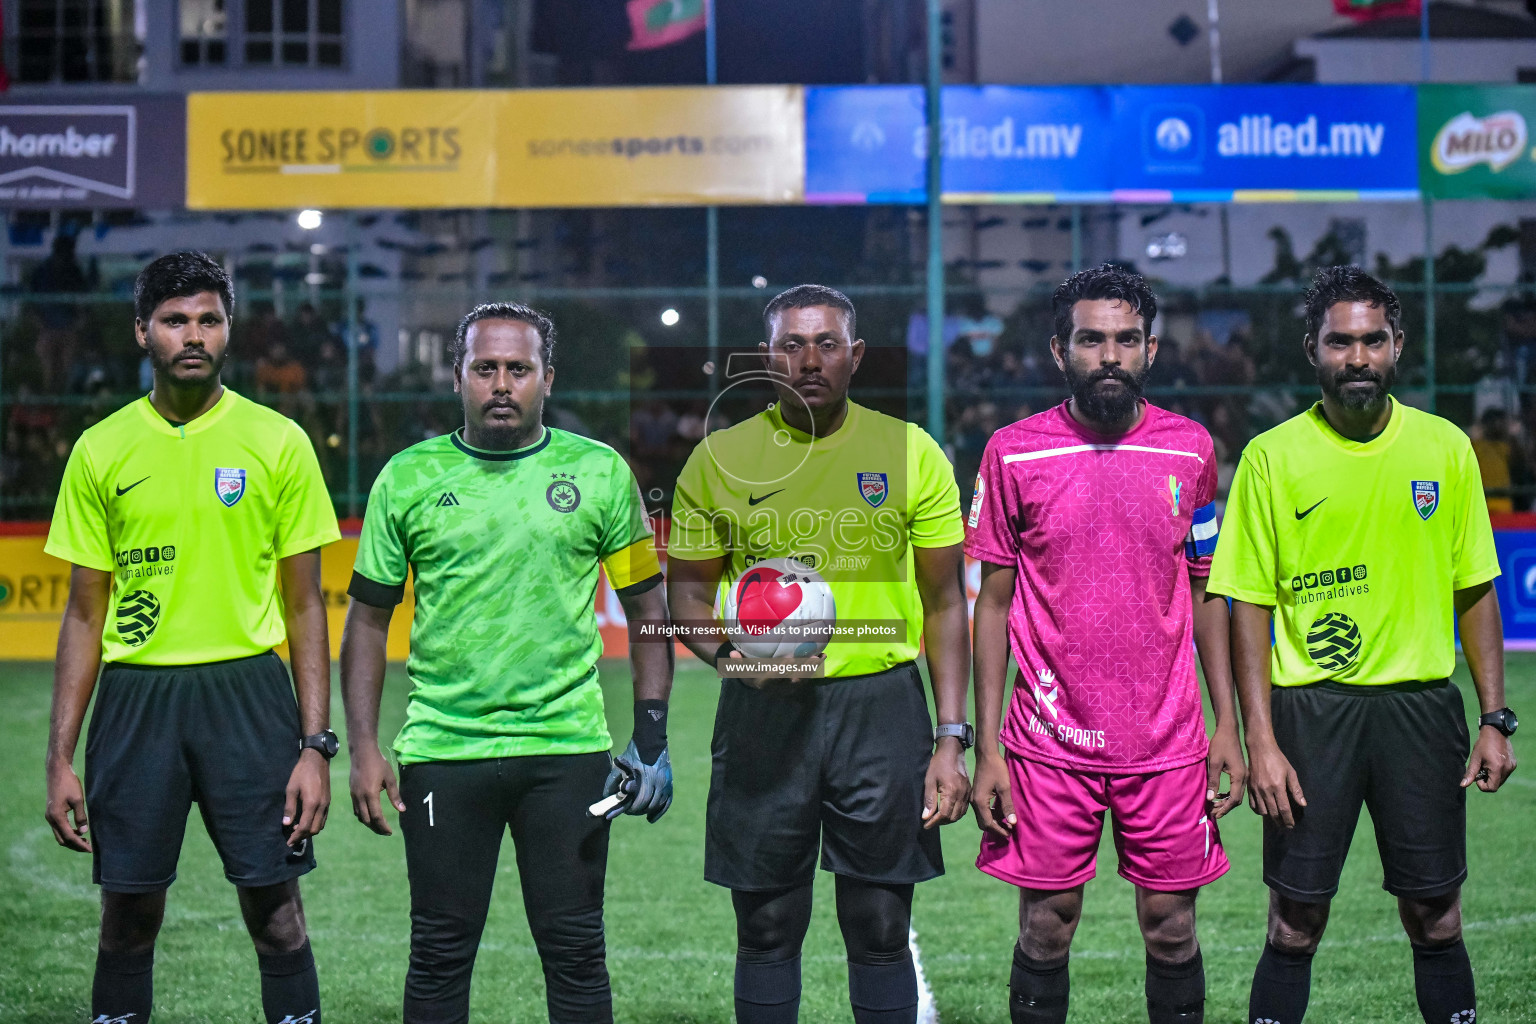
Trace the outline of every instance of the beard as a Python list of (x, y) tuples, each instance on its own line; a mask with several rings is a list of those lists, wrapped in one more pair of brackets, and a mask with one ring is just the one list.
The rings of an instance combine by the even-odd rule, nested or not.
[[(152, 343), (147, 350), (153, 370), (172, 381), (178, 380), (174, 373), (178, 363), (178, 357), (183, 354), (183, 350), (179, 350), (173, 355), (167, 358), (159, 354)], [(215, 357), (205, 351), (206, 362), (194, 363), (190, 366), (207, 367), (210, 371), (207, 379), (216, 380), (220, 375), (228, 354), (227, 347)]]
[[(1370, 370), (1333, 373), (1320, 366), (1316, 369), (1318, 382), (1325, 394), (1333, 398), (1347, 409), (1360, 411), (1378, 408), (1385, 402), (1395, 381), (1396, 368), (1395, 364), (1388, 367), (1384, 375)], [(1371, 381), (1374, 386), (1368, 390), (1344, 390), (1345, 383)]]
[[(1114, 424), (1123, 422), (1132, 416), (1143, 394), (1149, 369), (1146, 365), (1136, 374), (1118, 367), (1105, 367), (1086, 374), (1080, 374), (1070, 361), (1065, 361), (1063, 372), (1075, 405), (1086, 418), (1097, 423)], [(1105, 390), (1098, 387), (1101, 382), (1112, 379), (1120, 383), (1122, 387)]]
[[(526, 445), (538, 432), (542, 416), (542, 401), (535, 402), (531, 409), (516, 400), (493, 400), (482, 403), (476, 432), (479, 438), (477, 443), (490, 450), (509, 451)], [(510, 408), (518, 415), (515, 421), (490, 421), (489, 416), (492, 411), (499, 408)]]

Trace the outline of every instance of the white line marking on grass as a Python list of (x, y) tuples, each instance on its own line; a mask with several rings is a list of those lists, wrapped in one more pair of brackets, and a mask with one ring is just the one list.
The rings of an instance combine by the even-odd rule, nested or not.
[(938, 1024), (939, 1020), (937, 1009), (932, 990), (925, 976), (915, 930), (909, 929), (909, 948), (911, 952), (917, 982), (918, 994), (917, 1024)]
[(16, 878), (33, 891), (44, 890), (54, 894), (96, 904), (100, 898), (95, 886), (77, 880), (79, 876), (68, 873), (67, 863), (61, 858), (44, 862), (39, 849), (55, 845), (51, 829), (44, 827), (35, 827), (24, 832), (8, 849), (5, 873)]

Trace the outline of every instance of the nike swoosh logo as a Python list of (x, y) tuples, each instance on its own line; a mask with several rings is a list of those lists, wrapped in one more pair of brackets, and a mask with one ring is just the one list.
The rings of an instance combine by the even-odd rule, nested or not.
[(1325, 501), (1327, 500), (1326, 497), (1304, 511), (1295, 511), (1295, 517), (1298, 522), (1305, 518)]
[(149, 478), (147, 476), (126, 487), (117, 486), (115, 490), (118, 497), (122, 496)]
[(782, 492), (783, 488), (770, 492), (760, 497), (752, 496), (749, 491), (749, 498), (748, 502), (749, 506), (754, 506), (772, 497), (777, 494)]

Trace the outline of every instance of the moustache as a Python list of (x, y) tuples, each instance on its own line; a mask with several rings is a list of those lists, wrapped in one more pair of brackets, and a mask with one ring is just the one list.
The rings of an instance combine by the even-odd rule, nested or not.
[(1335, 383), (1340, 385), (1349, 383), (1368, 382), (1379, 384), (1385, 383), (1383, 376), (1373, 371), (1366, 370), (1362, 372), (1354, 372), (1346, 371), (1339, 373), (1334, 376)]
[(1104, 367), (1087, 375), (1084, 379), (1085, 385), (1092, 386), (1105, 380), (1115, 380), (1129, 388), (1134, 388), (1137, 382), (1135, 376), (1118, 367)]
[(514, 412), (521, 413), (523, 408), (516, 402), (508, 399), (493, 399), (482, 404), (482, 411), (487, 413), (494, 409), (508, 409)]

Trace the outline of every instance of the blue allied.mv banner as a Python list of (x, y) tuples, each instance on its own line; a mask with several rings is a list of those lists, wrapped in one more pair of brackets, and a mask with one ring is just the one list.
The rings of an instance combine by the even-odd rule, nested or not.
[[(1112, 87), (952, 86), (943, 91), (941, 131), (945, 200), (963, 203), (1024, 202), (1298, 201), (1417, 198), (1415, 91), (1412, 86), (1275, 86), (1134, 86)], [(806, 201), (812, 203), (919, 203), (925, 201), (926, 134), (923, 90), (916, 86), (809, 87), (806, 94)]]

